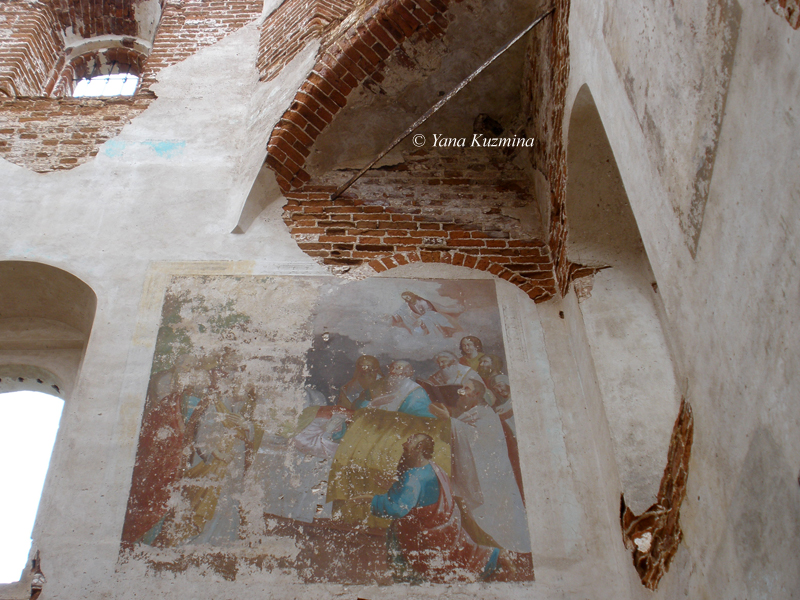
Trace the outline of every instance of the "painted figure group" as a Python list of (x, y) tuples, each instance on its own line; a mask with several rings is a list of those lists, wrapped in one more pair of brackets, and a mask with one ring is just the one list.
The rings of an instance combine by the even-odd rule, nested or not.
[[(389, 526), (389, 537), (398, 547), (400, 557), (415, 574), (429, 581), (472, 580), (488, 577), (500, 568), (512, 569), (509, 553), (529, 553), (530, 545), (526, 519), (509, 382), (500, 357), (484, 354), (481, 339), (470, 335), (459, 340), (460, 357), (447, 350), (434, 355), (431, 376), (417, 379), (411, 362), (397, 359), (384, 371), (376, 357), (362, 354), (356, 361), (353, 377), (340, 388), (336, 405), (317, 409), (315, 419), (294, 437), (294, 444), (307, 453), (334, 458), (327, 498), (334, 503), (334, 518), (377, 525), (381, 519), (393, 521)], [(389, 491), (364, 493), (366, 472), (385, 483), (386, 458), (401, 445), (403, 454), (391, 470)], [(439, 458), (450, 464), (436, 464), (436, 438), (445, 446)]]
[[(531, 555), (509, 381), (501, 357), (486, 353), (480, 338), (471, 334), (452, 340), (460, 329), (457, 317), (440, 312), (431, 302), (408, 291), (402, 295), (408, 309), (392, 315), (392, 326), (404, 327), (410, 336), (428, 336), (438, 349), (452, 342), (453, 350), (427, 351), (427, 362), (417, 361), (397, 360), (383, 366), (377, 357), (363, 354), (356, 359), (351, 377), (330, 400), (316, 392), (291, 433), (267, 436), (254, 410), (260, 401), (254, 385), (242, 377), (241, 358), (233, 351), (204, 357), (180, 356), (172, 366), (151, 376), (122, 542), (125, 549), (140, 544), (165, 548), (193, 544), (217, 546), (240, 541), (245, 521), (240, 503), (247, 481), (263, 487), (263, 513), (307, 523), (324, 518), (343, 526), (386, 534), (389, 562), (401, 579), (437, 582), (472, 581), (515, 572), (522, 558)], [(327, 476), (323, 516), (309, 491)], [(294, 460), (283, 479), (279, 471)]]

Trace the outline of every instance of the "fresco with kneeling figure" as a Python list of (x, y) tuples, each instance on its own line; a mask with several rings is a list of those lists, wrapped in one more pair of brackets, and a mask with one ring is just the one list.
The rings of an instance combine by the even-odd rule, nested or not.
[(153, 570), (211, 569), (230, 579), (257, 568), (295, 573), (304, 581), (348, 583), (532, 581), (533, 568), (502, 327), (493, 280), (418, 280), (379, 278), (362, 281), (344, 281), (328, 277), (219, 276), (173, 276), (165, 293), (122, 537), (121, 561), (144, 560)]

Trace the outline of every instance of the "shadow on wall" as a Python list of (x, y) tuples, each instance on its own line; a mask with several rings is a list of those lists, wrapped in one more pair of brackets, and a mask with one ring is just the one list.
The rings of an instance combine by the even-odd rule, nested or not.
[(567, 218), (568, 224), (567, 257), (571, 263), (583, 265), (573, 283), (585, 327), (604, 411), (607, 418), (622, 488), (629, 509), (638, 514), (646, 513), (658, 501), (665, 458), (669, 452), (673, 423), (679, 413), (681, 393), (678, 385), (665, 328), (662, 324), (663, 309), (655, 277), (611, 146), (589, 86), (583, 85), (575, 98), (569, 123), (568, 148)]

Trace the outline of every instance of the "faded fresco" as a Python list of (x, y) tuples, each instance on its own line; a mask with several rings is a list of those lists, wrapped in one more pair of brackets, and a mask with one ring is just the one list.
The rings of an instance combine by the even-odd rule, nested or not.
[(144, 560), (155, 570), (209, 569), (233, 579), (244, 572), (267, 569), (296, 574), (303, 581), (354, 583), (508, 581), (533, 581), (533, 567), (500, 317), (493, 280), (412, 280), (381, 278), (352, 282), (325, 277), (174, 276), (166, 291), (122, 538), (121, 561)]

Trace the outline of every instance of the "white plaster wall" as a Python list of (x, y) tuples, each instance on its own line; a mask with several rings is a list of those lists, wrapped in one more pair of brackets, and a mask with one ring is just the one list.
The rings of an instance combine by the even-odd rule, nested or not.
[(667, 456), (672, 429), (679, 408), (680, 394), (674, 374), (672, 361), (654, 304), (653, 293), (647, 274), (618, 268), (611, 268), (594, 275), (591, 296), (581, 301), (579, 305), (593, 359), (614, 445), (614, 453), (620, 473), (621, 487), (626, 503), (637, 515), (655, 503)]
[[(44, 597), (114, 596), (110, 580), (115, 569), (140, 416), (125, 400), (145, 397), (153, 347), (143, 347), (135, 322), (152, 260), (248, 261), (249, 267), (288, 272), (322, 272), (293, 242), (280, 218), (281, 198), (268, 207), (250, 236), (230, 235), (244, 200), (261, 166), (269, 133), (313, 64), (317, 46), (308, 46), (274, 82), (260, 84), (254, 64), (258, 45), (258, 28), (250, 25), (160, 73), (154, 89), (159, 98), (116, 137), (105, 144), (95, 159), (70, 171), (39, 174), (0, 160), (4, 218), (0, 224), (0, 255), (3, 259), (38, 261), (64, 269), (88, 283), (98, 296), (97, 312), (79, 380), (66, 404), (35, 529), (33, 551), (40, 548), (49, 585)], [(29, 581), (0, 587), (0, 597), (30, 597)]]
[[(648, 154), (648, 143), (613, 62), (602, 29), (603, 20), (616, 11), (642, 10), (622, 1), (573, 1), (570, 20), (571, 58), (570, 100), (584, 82), (589, 84), (613, 149), (664, 303), (669, 336), (674, 342), (678, 373), (688, 381), (687, 396), (695, 411), (695, 438), (687, 498), (681, 514), (685, 540), (671, 571), (661, 584), (658, 596), (704, 598), (789, 598), (797, 593), (800, 583), (795, 557), (800, 549), (800, 490), (797, 483), (800, 409), (796, 399), (800, 386), (795, 349), (798, 332), (800, 297), (797, 273), (800, 175), (796, 167), (800, 151), (800, 137), (797, 126), (800, 46), (799, 36), (763, 2), (743, 0), (741, 23), (714, 169), (696, 259), (691, 256), (669, 195), (670, 164), (655, 165)], [(638, 52), (626, 58), (653, 76), (666, 69), (678, 74), (689, 53), (672, 56)], [(677, 119), (694, 117), (678, 99), (651, 97)], [(666, 29), (648, 32), (647, 45), (656, 49), (667, 45)]]

